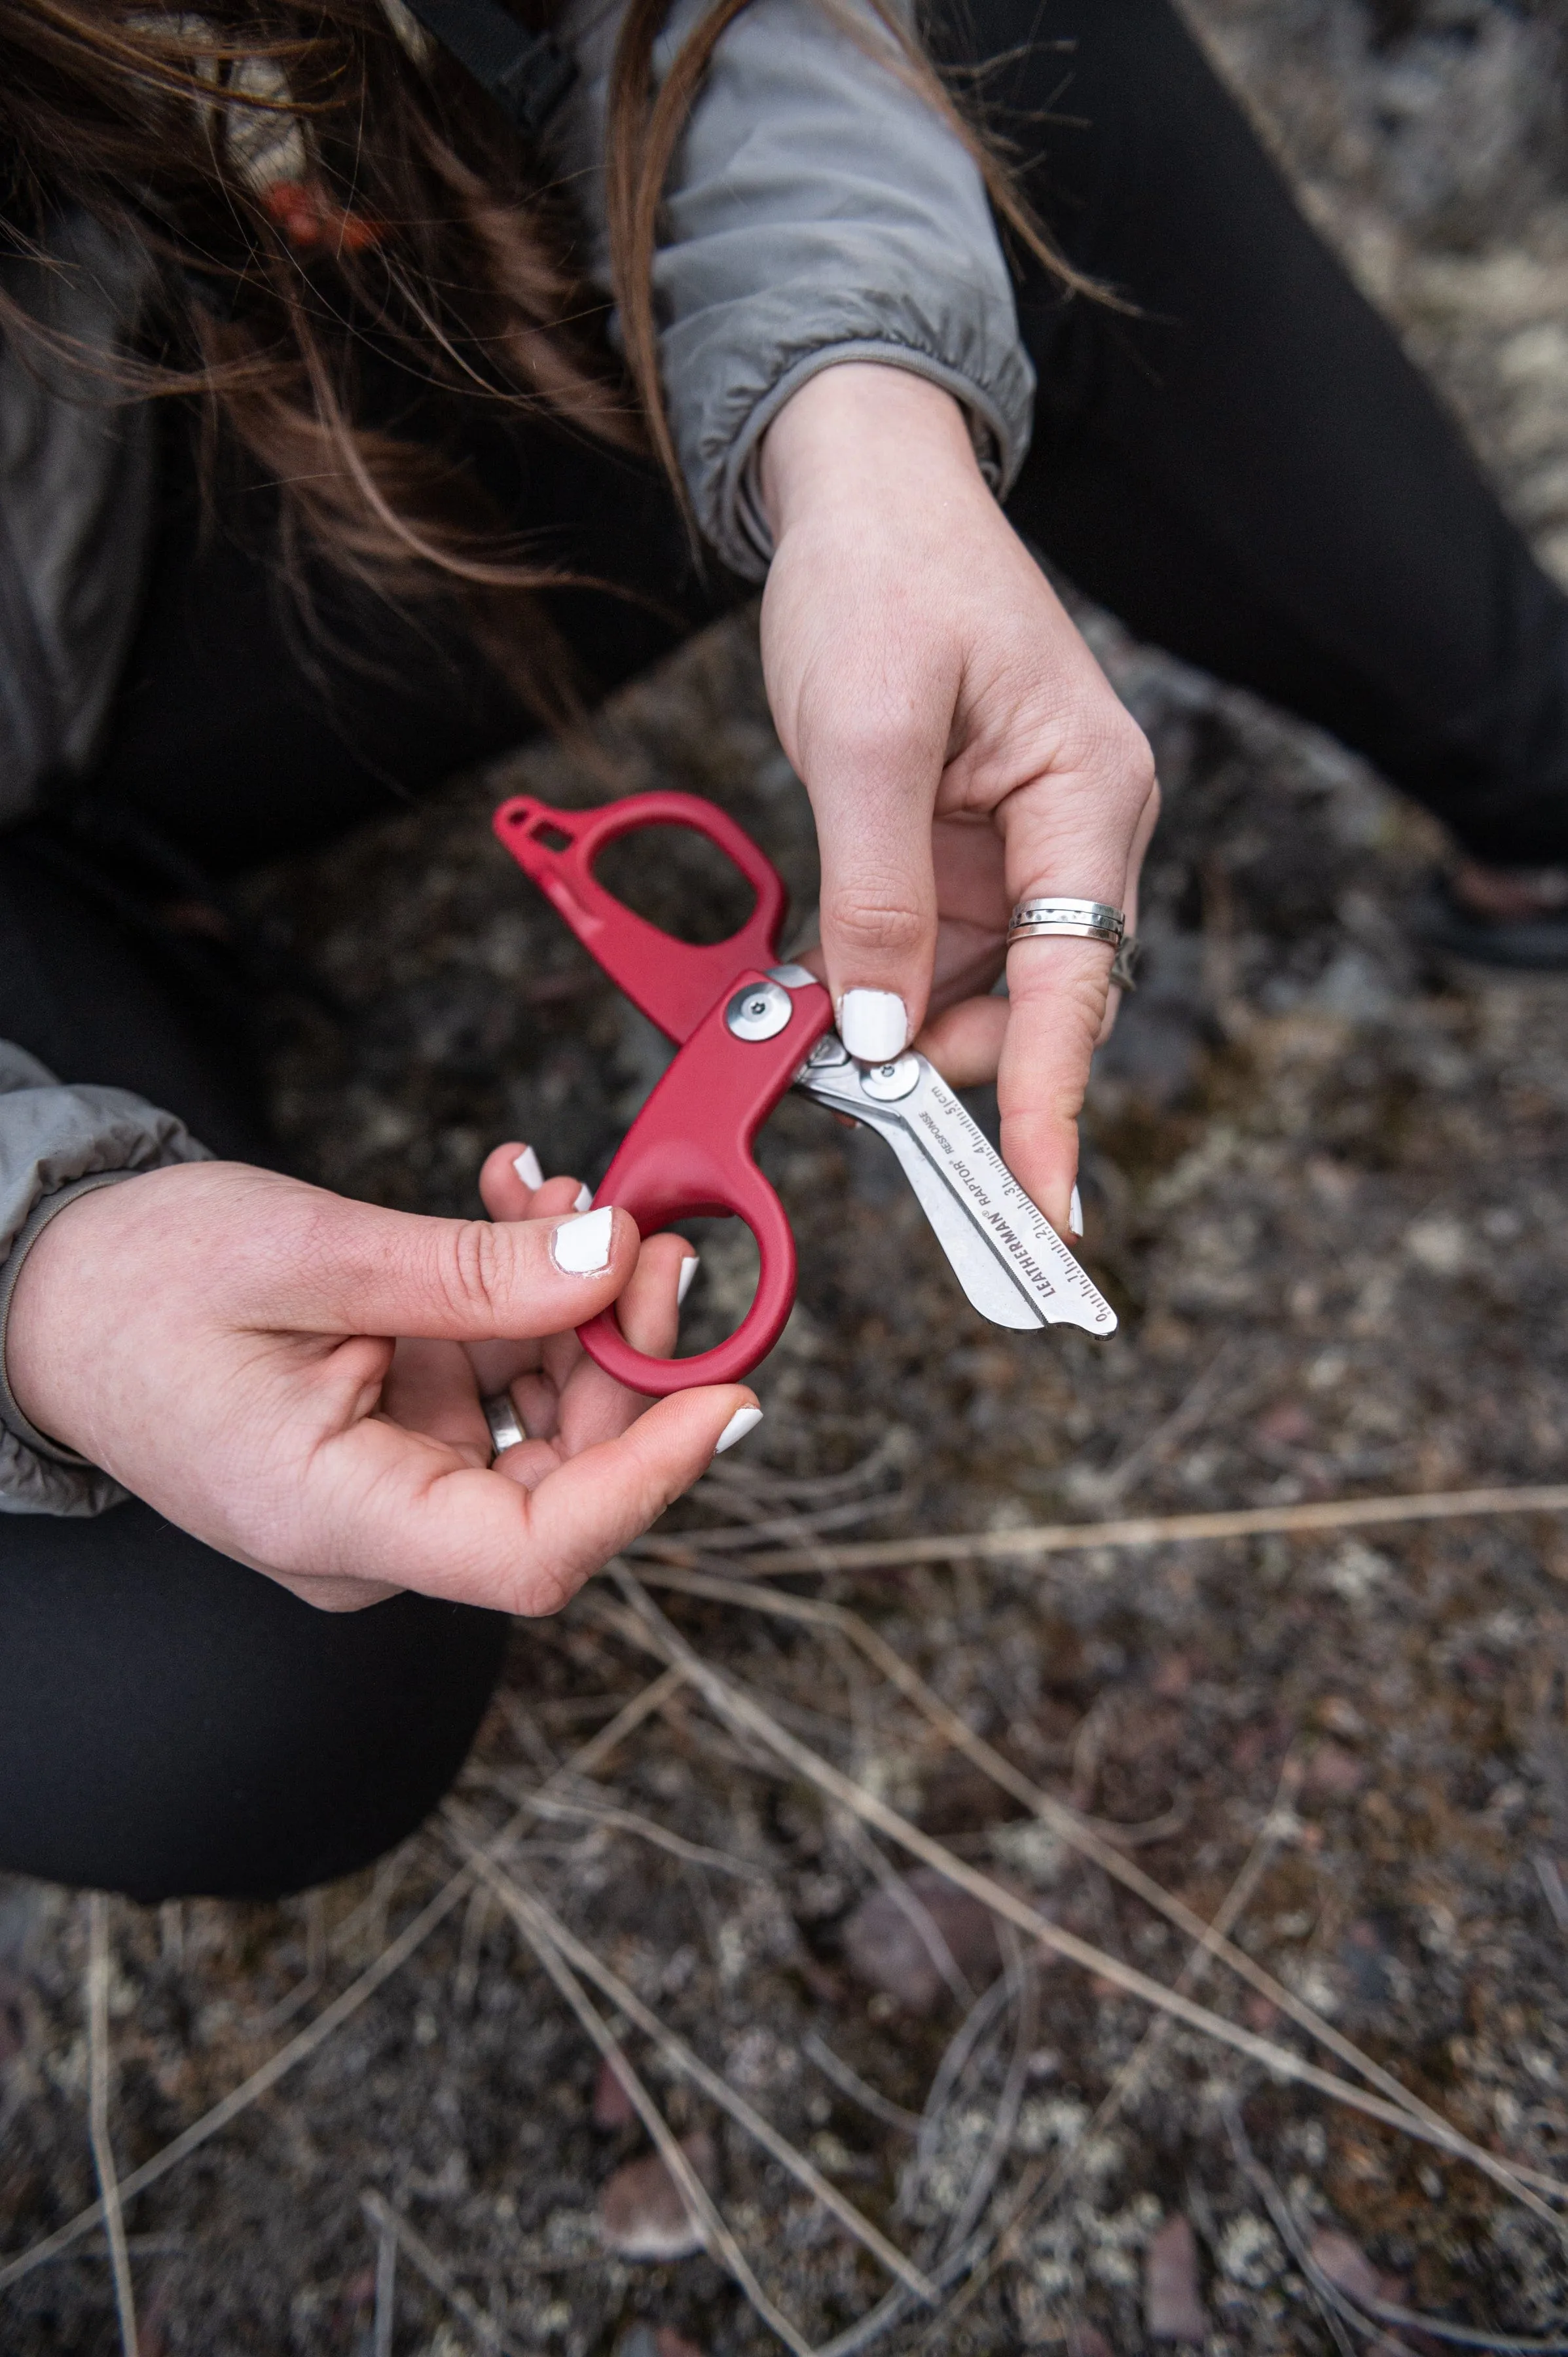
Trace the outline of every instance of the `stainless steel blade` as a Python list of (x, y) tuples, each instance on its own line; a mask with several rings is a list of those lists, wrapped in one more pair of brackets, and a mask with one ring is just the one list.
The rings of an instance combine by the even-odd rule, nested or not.
[(1101, 1338), (1116, 1330), (1117, 1316), (927, 1059), (909, 1053), (888, 1066), (867, 1068), (850, 1060), (835, 1035), (828, 1034), (797, 1078), (797, 1087), (816, 1101), (877, 1130), (892, 1146), (967, 1297), (990, 1321), (1016, 1329), (1066, 1322)]
[(873, 1124), (897, 1157), (946, 1257), (971, 1304), (992, 1323), (1018, 1329), (1040, 1329), (1047, 1321), (1044, 1308), (1001, 1262), (976, 1227), (972, 1216), (929, 1158), (901, 1124), (876, 1121)]

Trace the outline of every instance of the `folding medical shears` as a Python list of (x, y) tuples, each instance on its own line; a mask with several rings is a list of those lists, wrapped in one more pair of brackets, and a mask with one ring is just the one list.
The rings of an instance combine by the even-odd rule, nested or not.
[[(625, 1137), (594, 1200), (627, 1209), (645, 1235), (683, 1218), (736, 1214), (753, 1230), (761, 1276), (747, 1317), (728, 1339), (701, 1355), (663, 1361), (633, 1351), (609, 1309), (579, 1329), (585, 1349), (613, 1377), (647, 1395), (742, 1379), (778, 1341), (795, 1299), (796, 1244), (782, 1204), (753, 1157), (760, 1125), (789, 1087), (879, 1133), (893, 1148), (971, 1304), (993, 1323), (1019, 1329), (1066, 1322), (1101, 1338), (1116, 1329), (1114, 1312), (927, 1060), (912, 1050), (880, 1067), (855, 1062), (834, 1033), (829, 992), (807, 969), (778, 960), (787, 898), (783, 880), (760, 849), (714, 804), (670, 791), (634, 796), (586, 812), (557, 810), (526, 795), (508, 800), (494, 815), (497, 835), (604, 970), (679, 1050)], [(757, 904), (742, 929), (718, 944), (687, 944), (642, 919), (595, 878), (595, 862), (619, 836), (652, 825), (690, 827), (725, 854), (754, 890)]]

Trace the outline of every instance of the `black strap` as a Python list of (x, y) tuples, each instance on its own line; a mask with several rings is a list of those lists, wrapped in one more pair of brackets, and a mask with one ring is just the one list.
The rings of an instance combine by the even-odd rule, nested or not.
[(576, 78), (576, 65), (546, 34), (526, 30), (497, 0), (407, 0), (413, 15), (504, 109), (518, 129), (535, 138), (542, 133)]

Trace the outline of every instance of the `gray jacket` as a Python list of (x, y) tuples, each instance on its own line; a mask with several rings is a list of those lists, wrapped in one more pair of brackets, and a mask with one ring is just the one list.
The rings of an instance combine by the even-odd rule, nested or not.
[[(866, 10), (856, 38), (817, 0), (755, 0), (722, 37), (671, 173), (655, 286), (664, 383), (682, 468), (702, 529), (729, 566), (760, 579), (771, 552), (753, 479), (757, 444), (771, 417), (811, 373), (843, 360), (870, 359), (908, 368), (950, 390), (966, 410), (981, 462), (999, 492), (1009, 487), (1027, 448), (1034, 379), (1020, 339), (1010, 282), (978, 172), (961, 145), (885, 64), (888, 38)], [(44, 376), (0, 343), (0, 826), (27, 813), (47, 780), (89, 771), (136, 616), (154, 500), (150, 420), (144, 405), (106, 406), (57, 370)], [(33, 1431), (10, 1394), (5, 1373), (5, 1320), (22, 1258), (40, 1228), (76, 1191), (204, 1153), (173, 1116), (118, 1090), (59, 1082), (22, 1050), (0, 1043), (0, 1512), (97, 1512), (122, 1494), (113, 1483)], [(606, 84), (623, 0), (574, 0), (564, 28), (581, 71), (554, 136), (590, 231), (590, 272), (607, 284), (601, 167)], [(136, 265), (89, 229), (66, 227), (53, 270), (9, 273), (6, 288), (89, 345), (111, 343), (134, 307)], [(679, 0), (659, 56), (664, 64), (705, 0)]]

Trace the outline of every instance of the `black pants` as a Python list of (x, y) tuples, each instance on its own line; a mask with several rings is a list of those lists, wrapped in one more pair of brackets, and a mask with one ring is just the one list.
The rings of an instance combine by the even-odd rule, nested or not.
[[(1303, 218), (1165, 0), (974, 0), (945, 45), (953, 63), (1005, 56), (986, 93), (1026, 155), (1030, 191), (1072, 260), (1137, 303), (1136, 318), (1059, 296), (1043, 271), (1025, 271), (1020, 314), (1041, 381), (1035, 447), (1009, 509), (1020, 530), (1137, 632), (1332, 729), (1438, 814), (1476, 855), (1502, 866), (1568, 859), (1568, 608), (1503, 516), (1444, 414)], [(140, 1894), (281, 1892), (338, 1873), (376, 1855), (415, 1824), (456, 1770), (496, 1676), (504, 1629), (495, 1616), (408, 1597), (354, 1618), (326, 1618), (130, 1504), (94, 1523), (0, 1518), (0, 1866)], [(300, 665), (260, 566), (222, 537), (200, 544), (177, 477), (149, 609), (85, 825), (36, 824), (0, 843), (0, 1027), (64, 1077), (124, 1083), (179, 1112), (217, 1151), (266, 1159), (265, 1123), (203, 955), (144, 918), (145, 905), (196, 880), (315, 844), (518, 737), (524, 719), (461, 652), (377, 620), (359, 624), (376, 664)], [(518, 463), (518, 514), (581, 569), (623, 581), (665, 607), (575, 595), (556, 614), (589, 677), (607, 688), (714, 609), (687, 570), (669, 500), (650, 475), (565, 439), (533, 437)]]

